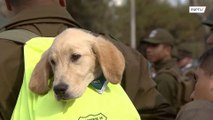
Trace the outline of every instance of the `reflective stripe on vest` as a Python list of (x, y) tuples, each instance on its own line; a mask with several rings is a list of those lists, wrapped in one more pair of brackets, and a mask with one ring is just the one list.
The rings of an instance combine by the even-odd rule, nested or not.
[(32, 71), (36, 64), (39, 60), (43, 52), (49, 48), (52, 43), (54, 38), (37, 37), (32, 39), (26, 43), (24, 47), (25, 65), (25, 71), (24, 78), (21, 90), (13, 113), (12, 120), (140, 120), (140, 116), (125, 92), (120, 85), (114, 85), (109, 83), (107, 88), (102, 95), (95, 91), (91, 87), (87, 87), (86, 92), (79, 98), (74, 100), (66, 101), (57, 101), (54, 96), (52, 89), (44, 96), (40, 96), (33, 93), (29, 90), (28, 85)]

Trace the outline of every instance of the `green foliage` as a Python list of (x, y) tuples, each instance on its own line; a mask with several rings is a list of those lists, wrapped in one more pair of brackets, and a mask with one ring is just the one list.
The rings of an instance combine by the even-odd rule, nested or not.
[(176, 44), (181, 44), (182, 42), (186, 42), (191, 43), (191, 48), (196, 50), (191, 50), (193, 51), (193, 55), (194, 57), (198, 57), (203, 51), (204, 41), (204, 30), (202, 26), (201, 28), (201, 19), (195, 14), (189, 14), (188, 7), (188, 5), (175, 7), (169, 5), (164, 3), (155, 2), (150, 4), (146, 4), (146, 3), (139, 0), (142, 4), (137, 4), (137, 11), (141, 11), (137, 13), (137, 32), (138, 40), (142, 40), (147, 37), (151, 30), (152, 30), (159, 27), (164, 28), (165, 28), (171, 32), (176, 39)]
[(109, 33), (111, 30), (112, 32), (114, 27), (116, 27), (112, 24), (115, 20), (117, 16), (118, 15), (114, 14), (114, 8), (112, 5), (110, 8), (109, 4), (109, 0), (68, 0), (68, 10), (71, 14), (84, 28), (94, 31)]
[[(195, 14), (189, 14), (188, 5), (174, 7), (165, 2), (159, 2), (159, 0), (135, 0), (136, 10), (136, 29), (137, 43), (140, 43), (140, 41), (147, 37), (151, 30), (161, 27), (161, 28), (165, 28), (171, 32), (177, 40), (177, 44), (184, 42), (193, 42), (200, 45), (197, 46), (203, 46), (204, 36), (204, 31), (202, 26), (201, 28), (201, 19)], [(126, 0), (126, 4), (120, 6), (116, 6), (111, 4), (112, 0), (68, 0), (68, 4), (69, 8), (68, 9), (74, 18), (86, 28), (90, 30), (95, 31), (109, 33), (115, 37), (115, 38), (119, 39), (128, 45), (130, 42), (130, 5), (129, 0)], [(199, 56), (204, 48), (200, 47), (199, 52), (195, 52), (195, 56)]]

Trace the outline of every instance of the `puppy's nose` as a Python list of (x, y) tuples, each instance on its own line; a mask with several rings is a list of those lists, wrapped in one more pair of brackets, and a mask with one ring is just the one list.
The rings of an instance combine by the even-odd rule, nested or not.
[(68, 89), (68, 85), (63, 83), (62, 83), (60, 84), (59, 84), (55, 86), (54, 87), (53, 89), (56, 95), (64, 95), (67, 89)]

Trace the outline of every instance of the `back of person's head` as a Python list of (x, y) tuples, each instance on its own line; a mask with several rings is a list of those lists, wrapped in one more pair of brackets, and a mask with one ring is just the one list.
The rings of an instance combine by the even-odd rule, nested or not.
[(204, 73), (206, 73), (211, 76), (212, 74), (213, 76), (213, 48), (208, 49), (201, 57), (200, 56), (198, 63), (199, 61), (199, 68), (200, 68), (206, 72)]
[(5, 0), (7, 8), (9, 8), (7, 9), (16, 13), (22, 11), (24, 9), (32, 7), (38, 5), (43, 5), (54, 4), (59, 5), (65, 7), (66, 1), (67, 0)]

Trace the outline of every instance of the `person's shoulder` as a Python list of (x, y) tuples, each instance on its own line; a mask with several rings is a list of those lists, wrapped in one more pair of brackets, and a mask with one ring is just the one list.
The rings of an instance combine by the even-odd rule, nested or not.
[(155, 80), (156, 79), (158, 81), (171, 82), (176, 82), (176, 79), (175, 78), (171, 73), (167, 72), (164, 72), (156, 74)]
[(176, 120), (202, 120), (200, 119), (207, 120), (212, 120), (213, 116), (213, 102), (202, 100), (197, 100), (195, 101), (189, 102), (189, 103), (183, 106), (177, 116)]
[(213, 102), (205, 100), (196, 100), (191, 102), (190, 102), (183, 107), (183, 109), (187, 110), (196, 109), (201, 109), (199, 108), (206, 109), (212, 109), (213, 111)]
[(164, 78), (165, 79), (166, 78), (171, 79), (175, 79), (176, 76), (174, 75), (177, 74), (176, 69), (164, 69), (164, 68), (160, 70), (156, 73), (156, 77), (160, 78)]

